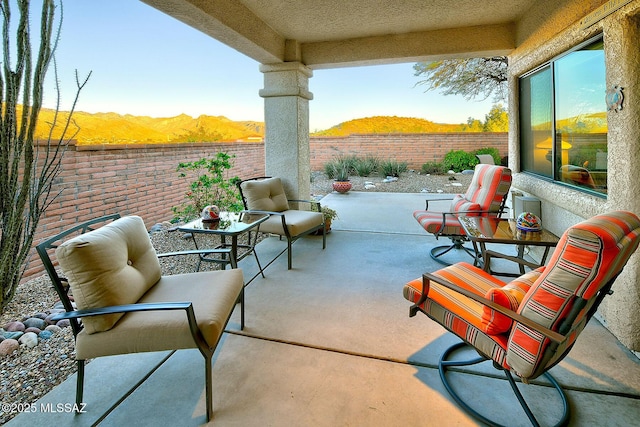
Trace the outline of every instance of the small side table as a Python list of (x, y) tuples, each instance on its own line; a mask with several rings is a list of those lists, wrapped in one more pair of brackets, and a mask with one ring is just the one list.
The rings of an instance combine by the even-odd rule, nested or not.
[[(517, 228), (515, 220), (491, 217), (471, 216), (458, 216), (459, 221), (467, 236), (472, 243), (476, 254), (475, 265), (482, 264), (483, 269), (489, 273), (508, 276), (518, 276), (517, 274), (493, 272), (490, 267), (490, 257), (501, 258), (513, 261), (519, 264), (520, 274), (524, 274), (524, 266), (526, 265), (532, 268), (536, 268), (545, 264), (550, 248), (557, 246), (559, 238), (552, 233), (544, 229), (537, 231), (523, 231)], [(544, 253), (539, 264), (534, 263), (524, 260), (524, 246), (539, 246), (544, 247)], [(485, 249), (487, 243), (496, 244), (509, 244), (517, 246), (517, 257)]]
[[(260, 224), (269, 218), (269, 214), (255, 213), (251, 213), (243, 211), (238, 213), (230, 212), (220, 212), (220, 222), (209, 222), (198, 219), (177, 227), (178, 231), (190, 233), (196, 250), (199, 250), (195, 234), (215, 234), (221, 236), (221, 244), (214, 249), (225, 248), (231, 248), (231, 256), (237, 262), (253, 252), (260, 272), (245, 284), (249, 284), (259, 273), (264, 277), (263, 269), (255, 251), (255, 246)], [(196, 271), (198, 271), (202, 261), (220, 263), (226, 268), (226, 264), (230, 263), (230, 260), (225, 258), (211, 258), (207, 253), (199, 253), (199, 261)], [(238, 237), (244, 233), (248, 233), (247, 244), (238, 244)], [(247, 249), (242, 254), (238, 255), (238, 248), (242, 248)], [(227, 243), (227, 237), (231, 237), (231, 243)]]

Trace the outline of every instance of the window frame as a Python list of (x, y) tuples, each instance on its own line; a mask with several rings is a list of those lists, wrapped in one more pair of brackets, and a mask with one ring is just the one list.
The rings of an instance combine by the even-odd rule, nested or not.
[[(561, 180), (559, 167), (560, 163), (558, 158), (559, 154), (557, 136), (556, 103), (556, 62), (563, 58), (588, 46), (602, 41), (604, 47), (604, 36), (602, 32), (592, 37), (555, 56), (534, 68), (522, 74), (518, 78), (518, 97), (520, 106), (518, 118), (519, 124), (519, 130), (518, 139), (520, 152), (519, 157), (521, 172), (535, 177), (548, 182), (566, 187), (606, 199), (608, 196), (608, 192), (597, 191), (587, 187), (578, 185), (567, 182)], [(549, 95), (551, 98), (551, 132), (552, 142), (551, 153), (552, 159), (551, 176), (545, 175), (534, 170), (523, 170), (523, 155), (525, 154), (523, 150), (522, 109), (522, 80), (533, 76), (545, 70), (548, 69), (550, 73), (550, 81), (551, 85)], [(609, 169), (609, 164), (607, 158), (607, 173)], [(605, 69), (605, 87), (606, 85), (606, 67)], [(607, 141), (609, 132), (607, 127)]]

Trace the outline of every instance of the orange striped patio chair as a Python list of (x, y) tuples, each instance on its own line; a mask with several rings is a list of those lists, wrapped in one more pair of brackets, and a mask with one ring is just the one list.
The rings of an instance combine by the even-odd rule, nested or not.
[[(513, 374), (526, 383), (540, 376), (546, 377), (557, 390), (562, 400), (563, 413), (557, 425), (565, 425), (569, 420), (570, 412), (564, 391), (548, 371), (565, 357), (605, 296), (611, 293), (611, 287), (640, 242), (640, 220), (633, 212), (615, 211), (594, 217), (569, 228), (562, 237), (547, 266), (531, 271), (510, 282), (506, 283), (467, 263), (459, 263), (432, 273), (428, 273), (404, 286), (404, 297), (415, 304), (410, 309), (410, 316), (422, 312), (464, 341), (455, 344), (443, 353), (439, 362), (440, 376), (448, 391), (461, 407), (475, 417), (491, 425), (497, 425), (472, 408), (453, 390), (446, 375), (447, 370), (453, 366), (465, 366), (489, 360), (498, 369), (503, 371), (526, 414), (534, 426), (539, 424), (516, 385)], [(456, 349), (469, 345), (481, 356), (471, 361), (453, 360), (450, 356)]]
[(448, 212), (429, 211), (429, 200), (426, 201), (426, 210), (414, 211), (413, 216), (428, 233), (434, 234), (436, 238), (445, 237), (451, 239), (451, 244), (433, 247), (430, 251), (431, 258), (444, 265), (451, 265), (441, 257), (453, 249), (463, 250), (475, 259), (476, 255), (473, 249), (463, 246), (468, 240), (458, 220), (456, 215), (482, 215), (499, 216), (503, 211), (512, 180), (511, 170), (507, 167), (484, 164), (478, 164), (475, 168), (471, 184), (465, 194), (455, 195), (452, 200)]

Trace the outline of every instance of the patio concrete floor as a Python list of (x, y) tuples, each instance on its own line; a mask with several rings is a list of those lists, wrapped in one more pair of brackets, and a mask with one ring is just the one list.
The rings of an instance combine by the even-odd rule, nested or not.
[[(412, 218), (412, 211), (423, 207), (426, 194), (350, 193), (344, 195), (333, 193), (322, 200), (340, 213), (322, 251), (320, 237), (309, 237), (294, 243), (293, 270), (286, 269), (286, 256), (282, 256), (266, 270), (266, 279), (257, 278), (246, 289), (246, 328), (239, 330), (239, 310), (235, 311), (213, 360), (214, 410), (213, 424), (222, 426), (481, 426), (459, 408), (444, 389), (436, 370), (439, 354), (458, 339), (422, 314), (408, 318), (409, 303), (401, 296), (405, 282), (442, 267), (431, 260), (427, 252), (437, 241), (426, 234)], [(98, 358), (87, 365), (85, 381), (85, 413), (77, 415), (56, 411), (59, 404), (73, 404), (75, 397), (75, 374), (36, 403), (37, 412), (20, 414), (7, 424), (11, 426), (123, 426), (184, 426), (205, 424), (203, 359), (197, 350), (183, 350), (172, 353), (148, 353)], [(595, 320), (591, 321), (566, 359), (550, 371), (566, 389), (572, 411), (571, 426), (635, 426), (640, 418), (640, 361)], [(504, 378), (487, 363), (466, 372), (454, 374), (456, 387), (487, 415), (509, 426), (529, 425)], [(554, 391), (545, 385), (520, 385), (543, 425), (549, 425), (561, 410)], [(270, 237), (256, 247), (262, 262), (272, 258), (286, 243)], [(257, 269), (253, 257), (247, 257), (240, 265), (249, 279)]]

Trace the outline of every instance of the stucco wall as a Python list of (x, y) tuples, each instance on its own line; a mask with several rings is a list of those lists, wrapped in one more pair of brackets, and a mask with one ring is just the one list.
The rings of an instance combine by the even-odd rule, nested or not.
[[(509, 99), (510, 123), (509, 144), (510, 166), (515, 173), (513, 187), (542, 200), (542, 214), (545, 225), (558, 235), (568, 227), (588, 217), (614, 209), (624, 209), (640, 214), (640, 126), (640, 111), (638, 107), (638, 94), (640, 90), (640, 1), (634, 1), (589, 27), (581, 28), (578, 21), (606, 0), (584, 11), (576, 7), (567, 13), (566, 20), (552, 19), (549, 25), (530, 35), (510, 57)], [(518, 78), (523, 74), (546, 62), (599, 33), (603, 33), (607, 82), (607, 88), (617, 85), (624, 87), (625, 100), (622, 112), (608, 112), (608, 194), (606, 198), (595, 196), (538, 178), (520, 171)], [(640, 300), (640, 255), (635, 253), (614, 286), (614, 294), (606, 299), (600, 309), (598, 316), (601, 320), (624, 345), (635, 351), (640, 351), (640, 315), (637, 310)], [(546, 2), (541, 2), (530, 15), (532, 19), (545, 12)], [(521, 27), (524, 34), (527, 26), (525, 18)], [(556, 11), (550, 8), (551, 14), (555, 16)]]

